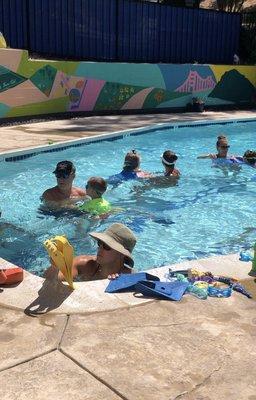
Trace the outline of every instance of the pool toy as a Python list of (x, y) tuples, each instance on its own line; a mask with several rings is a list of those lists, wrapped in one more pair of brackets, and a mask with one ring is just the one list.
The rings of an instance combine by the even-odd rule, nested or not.
[(144, 296), (162, 299), (178, 301), (181, 299), (186, 290), (190, 283), (186, 282), (175, 281), (173, 282), (165, 282), (139, 281), (135, 286), (135, 291), (143, 294)]
[(113, 293), (129, 291), (134, 291), (135, 287), (136, 284), (140, 281), (159, 281), (159, 278), (155, 276), (148, 273), (142, 272), (138, 272), (140, 273), (130, 274), (121, 274), (115, 279), (110, 281), (110, 282), (105, 290), (106, 293)]
[(224, 276), (215, 276), (214, 279), (216, 281), (224, 283), (232, 287), (233, 290), (242, 294), (249, 298), (252, 298), (252, 295), (246, 290), (242, 284), (237, 281), (237, 279)]
[(22, 268), (18, 267), (14, 268), (0, 270), (0, 284), (3, 285), (10, 285), (14, 284), (19, 283), (23, 280), (24, 276), (24, 273)]
[(189, 284), (189, 286), (187, 288), (187, 292), (196, 297), (202, 300), (206, 300), (208, 296), (208, 288), (203, 287), (203, 288), (199, 286), (199, 287), (195, 284)]
[(224, 298), (230, 297), (232, 293), (232, 286), (226, 287), (225, 288), (213, 286), (214, 285), (209, 285), (208, 290), (208, 295), (212, 297)]
[(256, 243), (255, 241), (254, 248), (254, 256), (252, 262), (252, 268), (250, 272), (247, 274), (250, 276), (256, 277)]
[(182, 275), (187, 277), (190, 270), (191, 269), (177, 270), (172, 270), (170, 267), (169, 270), (168, 277), (174, 277), (178, 274), (182, 274)]
[(249, 254), (245, 252), (241, 251), (240, 254), (239, 260), (241, 261), (248, 262), (253, 260), (253, 257)]
[(106, 200), (102, 198), (97, 198), (85, 202), (85, 203), (80, 206), (79, 205), (79, 210), (83, 212), (86, 212), (95, 215), (99, 215), (110, 212), (112, 208), (109, 202)]
[(49, 239), (44, 242), (44, 246), (46, 249), (50, 257), (53, 261), (55, 266), (61, 271), (64, 277), (71, 289), (74, 289), (73, 279), (72, 272), (72, 268), (74, 255), (73, 248), (70, 244), (65, 236), (56, 236), (50, 239)]

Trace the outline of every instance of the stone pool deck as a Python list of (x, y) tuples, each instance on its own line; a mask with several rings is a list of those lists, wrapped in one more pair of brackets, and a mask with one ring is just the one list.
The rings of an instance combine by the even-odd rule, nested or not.
[(83, 118), (76, 118), (65, 120), (61, 120), (38, 122), (7, 126), (0, 126), (0, 155), (4, 152), (45, 145), (78, 139), (84, 137), (91, 137), (102, 134), (107, 133), (149, 126), (156, 124), (187, 122), (192, 122), (198, 120), (211, 120), (245, 118), (256, 118), (256, 110), (248, 111), (235, 111), (215, 112), (209, 111), (202, 113), (159, 114), (120, 115), (102, 116), (95, 116)]
[[(236, 277), (254, 294), (251, 300), (237, 292), (227, 299), (210, 298), (201, 300), (186, 294), (180, 302), (163, 301), (143, 298), (133, 293), (111, 294), (104, 293), (107, 281), (76, 283), (76, 289), (72, 292), (61, 283), (50, 282), (27, 273), (23, 282), (15, 287), (6, 288), (0, 286), (0, 400), (45, 400), (51, 398), (58, 400), (115, 400), (119, 399), (138, 400), (256, 400), (255, 350), (256, 326), (256, 284), (253, 278), (247, 277), (252, 263), (240, 262), (237, 254), (186, 262), (170, 267), (174, 269), (195, 267), (215, 273)], [(64, 121), (57, 121), (0, 127), (0, 152), (9, 151), (46, 144), (50, 141), (56, 142), (109, 132), (166, 122), (180, 122), (207, 119), (249, 118), (256, 117), (256, 112), (184, 114), (94, 117)], [(163, 267), (150, 271), (163, 278), (169, 267)], [(0, 265), (8, 266), (5, 261), (0, 259)]]
[[(187, 400), (255, 400), (256, 386), (255, 368), (256, 308), (256, 285), (254, 279), (247, 276), (252, 264), (238, 261), (237, 254), (186, 262), (172, 266), (173, 269), (196, 267), (204, 271), (209, 270), (216, 274), (223, 274), (239, 278), (247, 288), (252, 290), (254, 300), (234, 292), (230, 298), (211, 298), (200, 300), (190, 295), (185, 295), (180, 302), (146, 299), (137, 294), (129, 293), (111, 294), (103, 293), (108, 281), (86, 282), (76, 283), (76, 289), (72, 292), (61, 283), (53, 283), (27, 273), (23, 282), (19, 286), (0, 289), (0, 339), (1, 347), (0, 364), (1, 400), (17, 399), (38, 400), (53, 398), (57, 400), (113, 399), (142, 400), (182, 399)], [(164, 280), (168, 266), (149, 271)]]

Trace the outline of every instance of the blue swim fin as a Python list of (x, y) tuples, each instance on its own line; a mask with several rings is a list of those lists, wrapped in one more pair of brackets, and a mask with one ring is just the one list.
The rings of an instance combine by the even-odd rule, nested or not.
[(136, 284), (140, 281), (159, 281), (159, 278), (155, 276), (148, 273), (142, 272), (138, 272), (140, 273), (128, 274), (121, 274), (115, 279), (110, 281), (106, 289), (105, 288), (105, 292), (110, 293), (134, 291), (135, 287)]
[(135, 287), (135, 291), (141, 293), (147, 297), (179, 301), (182, 297), (186, 290), (190, 282), (182, 282), (178, 281), (170, 282), (161, 282), (143, 281), (139, 281)]

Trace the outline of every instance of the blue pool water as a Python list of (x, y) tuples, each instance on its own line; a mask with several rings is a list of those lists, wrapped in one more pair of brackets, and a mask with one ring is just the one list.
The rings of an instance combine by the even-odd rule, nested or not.
[[(175, 263), (188, 259), (196, 259), (212, 255), (231, 253), (250, 247), (256, 238), (256, 180), (252, 180), (256, 170), (245, 166), (236, 177), (230, 171), (226, 176), (222, 170), (211, 167), (211, 160), (197, 160), (195, 156), (207, 152), (214, 152), (217, 134), (223, 133), (227, 135), (231, 145), (230, 154), (242, 155), (246, 149), (255, 149), (256, 122), (221, 125), (187, 127), (176, 129), (167, 129), (136, 136), (129, 136), (113, 141), (106, 141), (51, 153), (43, 154), (20, 161), (9, 163), (1, 162), (0, 181), (1, 185), (0, 204), (2, 215), (0, 226), (0, 256), (37, 274), (41, 274), (49, 262), (42, 244), (45, 239), (58, 234), (66, 234), (73, 246), (76, 254), (94, 254), (97, 246), (87, 233), (91, 230), (102, 230), (114, 222), (123, 222), (135, 231), (139, 241), (134, 251), (135, 265), (139, 270), (168, 263)], [(55, 185), (55, 178), (52, 172), (57, 162), (65, 159), (73, 161), (77, 169), (76, 186), (84, 186), (88, 178), (95, 175), (107, 177), (120, 171), (126, 152), (134, 148), (141, 153), (142, 159), (142, 168), (153, 172), (162, 170), (160, 156), (164, 150), (171, 149), (179, 155), (177, 166), (182, 174), (177, 186), (161, 185), (150, 185), (146, 182), (128, 181), (113, 189), (109, 189), (105, 197), (115, 206), (123, 208), (124, 212), (115, 214), (102, 221), (89, 221), (84, 217), (73, 216), (69, 214), (56, 216), (52, 215), (45, 215), (38, 210), (40, 203), (39, 199), (44, 190)]]

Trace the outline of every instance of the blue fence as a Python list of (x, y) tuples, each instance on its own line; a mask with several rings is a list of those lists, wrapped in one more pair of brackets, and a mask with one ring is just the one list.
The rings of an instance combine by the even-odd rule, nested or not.
[(238, 52), (241, 23), (241, 14), (218, 12), (210, 10), (193, 9), (173, 7), (147, 2), (140, 2), (129, 0), (0, 0), (0, 28), (11, 47), (25, 48), (34, 53), (60, 58), (111, 61), (183, 63), (196, 61), (200, 63), (232, 63), (233, 55)]

